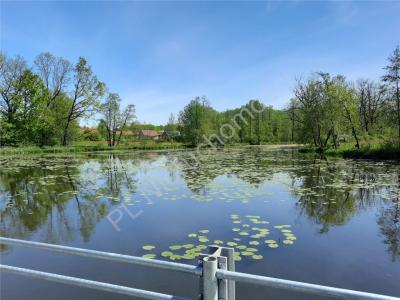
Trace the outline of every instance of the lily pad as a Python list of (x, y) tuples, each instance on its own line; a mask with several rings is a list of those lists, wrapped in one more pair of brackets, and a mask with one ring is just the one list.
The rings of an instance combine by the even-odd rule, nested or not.
[(252, 252), (256, 252), (259, 251), (255, 248), (251, 248), (249, 247), (245, 250), (248, 251)]
[(274, 244), (277, 242), (274, 240), (266, 240), (265, 243), (270, 244)]
[(172, 245), (174, 246), (170, 246), (169, 249), (174, 250), (178, 250), (182, 248), (182, 246), (180, 245)]
[(234, 258), (235, 261), (241, 261), (242, 259), (240, 255), (235, 255)]
[(146, 245), (142, 247), (144, 250), (153, 250), (155, 247), (156, 246), (150, 245)]
[(209, 242), (209, 238), (208, 240), (205, 236), (199, 236), (198, 238), (199, 242), (204, 243), (205, 243)]
[(254, 256), (253, 254), (251, 258), (255, 260), (260, 260), (264, 257), (262, 255), (258, 255), (256, 253)]
[(251, 238), (256, 238), (254, 239), (260, 238), (263, 236), (259, 234), (254, 234), (256, 235), (251, 235)]
[(173, 255), (174, 254), (170, 251), (165, 251), (161, 253), (161, 256), (165, 257), (169, 257)]
[(174, 261), (175, 260), (181, 259), (182, 256), (178, 255), (173, 255), (169, 256), (169, 259)]

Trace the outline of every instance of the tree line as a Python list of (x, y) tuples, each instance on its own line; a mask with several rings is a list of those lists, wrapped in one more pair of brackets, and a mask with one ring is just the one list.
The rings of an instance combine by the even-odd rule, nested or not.
[(215, 145), (236, 142), (253, 144), (298, 142), (299, 143), (310, 143), (319, 148), (324, 149), (328, 147), (338, 148), (341, 142), (354, 142), (355, 148), (360, 148), (362, 143), (368, 140), (375, 140), (381, 143), (388, 143), (400, 147), (400, 96), (399, 92), (400, 74), (400, 51), (398, 46), (388, 58), (388, 64), (384, 69), (385, 73), (378, 82), (368, 79), (359, 79), (355, 83), (348, 80), (342, 75), (333, 76), (328, 73), (320, 72), (313, 74), (306, 80), (298, 79), (291, 99), (285, 109), (277, 110), (264, 104), (258, 100), (252, 100), (240, 108), (219, 112), (212, 108), (208, 100), (203, 97), (198, 97), (191, 101), (181, 112), (179, 116), (179, 127), (182, 132), (183, 139), (195, 146), (202, 143)]
[(101, 114), (107, 133), (107, 139), (110, 145), (115, 145), (121, 137), (116, 131), (125, 127), (134, 118), (134, 106), (130, 105), (122, 112), (119, 104), (121, 100), (118, 94), (109, 92), (105, 84), (96, 77), (86, 59), (81, 56), (74, 65), (62, 57), (57, 57), (50, 53), (41, 53), (36, 58), (32, 67), (20, 56), (9, 57), (0, 52), (0, 145), (37, 145), (41, 146), (61, 144), (66, 145), (76, 138), (79, 128), (79, 120), (90, 117), (95, 113)]
[(390, 143), (400, 145), (400, 96), (399, 92), (400, 74), (400, 51), (398, 46), (388, 58), (389, 64), (384, 68), (385, 73), (378, 82), (368, 79), (360, 79), (355, 83), (349, 81), (342, 75), (332, 76), (327, 73), (320, 72), (313, 74), (308, 80), (297, 80), (297, 84), (294, 90), (294, 96), (291, 100), (288, 109), (289, 115), (293, 122), (293, 129), (297, 137), (301, 141), (309, 142), (320, 148), (332, 147), (337, 149), (341, 140), (352, 139), (356, 148), (360, 148), (362, 140), (374, 138), (384, 140)]
[(222, 145), (233, 143), (237, 143), (258, 144), (267, 143), (288, 142), (292, 141), (292, 137), (289, 116), (285, 110), (277, 110), (272, 108), (272, 106), (266, 106), (258, 100), (251, 100), (246, 104), (238, 108), (219, 112), (212, 108), (208, 100), (204, 97), (196, 97), (180, 112), (179, 117), (178, 128), (181, 132), (183, 140), (190, 143), (195, 146), (201, 143), (207, 144)]
[(131, 104), (122, 109), (120, 96), (116, 93), (109, 91), (105, 83), (96, 77), (86, 59), (81, 57), (73, 64), (61, 57), (57, 57), (50, 53), (40, 53), (30, 67), (21, 56), (9, 57), (0, 52), (0, 146), (35, 145), (66, 145), (77, 139), (79, 128), (79, 121), (91, 117), (95, 114), (100, 117), (97, 130), (109, 146), (116, 146), (121, 142), (124, 130), (154, 129), (180, 132), (178, 140), (195, 146), (203, 143), (207, 145), (237, 143), (255, 144), (274, 143), (310, 143), (319, 148), (338, 147), (341, 142), (353, 142), (358, 149), (366, 140), (371, 139), (388, 142), (400, 146), (400, 51), (398, 46), (388, 58), (388, 63), (380, 80), (361, 79), (355, 82), (351, 82), (341, 75), (318, 72), (305, 79), (298, 79), (291, 99), (285, 109), (275, 109), (254, 98), (241, 107), (219, 112), (212, 107), (208, 99), (204, 97), (196, 97), (185, 106), (176, 119), (172, 113), (166, 125), (139, 124), (135, 119), (135, 106)]

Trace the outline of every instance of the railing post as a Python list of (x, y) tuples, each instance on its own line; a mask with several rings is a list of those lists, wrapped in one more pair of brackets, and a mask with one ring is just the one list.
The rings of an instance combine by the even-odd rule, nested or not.
[(217, 261), (217, 257), (211, 256), (207, 256), (203, 258), (203, 300), (218, 300), (218, 280), (216, 276), (217, 266), (218, 268)]
[[(235, 271), (234, 248), (226, 248), (227, 256), (227, 269), (234, 272)], [(233, 280), (228, 280), (228, 300), (235, 300), (235, 281)]]
[[(228, 296), (228, 281), (224, 279), (218, 279), (218, 300), (230, 300)], [(217, 257), (218, 261), (218, 269), (221, 270), (227, 270), (227, 258), (222, 256), (218, 256), (220, 257)]]

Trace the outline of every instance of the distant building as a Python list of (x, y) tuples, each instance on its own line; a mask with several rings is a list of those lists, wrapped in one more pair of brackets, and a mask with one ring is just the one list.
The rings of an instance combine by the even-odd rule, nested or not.
[(157, 131), (153, 130), (141, 129), (139, 132), (139, 136), (138, 134), (139, 139), (143, 140), (148, 139), (159, 140), (161, 137), (161, 133)]
[(163, 130), (165, 131), (161, 131), (161, 140), (166, 141), (171, 141), (175, 140), (180, 136), (180, 132), (178, 131), (171, 131)]

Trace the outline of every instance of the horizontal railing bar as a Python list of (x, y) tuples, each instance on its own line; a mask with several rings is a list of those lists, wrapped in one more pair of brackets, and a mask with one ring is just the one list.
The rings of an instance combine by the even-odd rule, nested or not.
[(188, 273), (201, 276), (202, 270), (200, 267), (179, 263), (158, 260), (119, 254), (86, 249), (64, 246), (44, 243), (8, 238), (0, 237), (0, 243), (10, 245), (28, 247), (41, 249), (82, 256), (101, 259), (112, 261), (127, 263), (151, 267), (163, 269), (167, 269), (175, 271)]
[(331, 287), (314, 284), (300, 282), (269, 277), (254, 275), (243, 273), (224, 270), (217, 270), (216, 276), (220, 279), (232, 280), (239, 282), (261, 285), (269, 287), (308, 293), (324, 296), (331, 296), (344, 299), (381, 300), (399, 300), (400, 298), (376, 294), (345, 289)]
[(5, 265), (0, 265), (0, 271), (26, 276), (37, 278), (49, 281), (62, 283), (71, 285), (84, 287), (99, 290), (121, 294), (131, 296), (139, 297), (144, 299), (161, 300), (190, 300), (187, 298), (177, 297), (175, 296), (133, 288), (111, 284), (79, 278), (44, 272), (28, 269), (16, 267)]
[[(220, 279), (224, 279), (276, 288), (308, 293), (325, 296), (332, 296), (344, 299), (377, 300), (400, 300), (400, 298), (370, 293), (313, 284), (276, 278), (262, 276), (243, 273), (224, 270), (217, 270), (216, 276)], [(202, 276), (202, 269), (201, 267), (184, 264), (131, 256), (85, 249), (43, 243), (0, 237), (0, 243), (19, 246), (30, 247), (89, 257), (134, 264), (152, 267), (177, 271), (194, 274), (198, 276)]]

